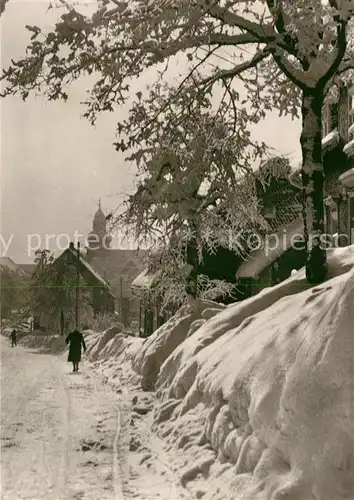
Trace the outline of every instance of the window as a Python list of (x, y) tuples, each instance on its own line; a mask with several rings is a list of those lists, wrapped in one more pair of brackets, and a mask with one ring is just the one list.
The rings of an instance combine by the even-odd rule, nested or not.
[(323, 129), (322, 132), (323, 137), (325, 137), (329, 134), (330, 130), (330, 120), (329, 105), (326, 103), (323, 107), (322, 126)]
[(337, 203), (331, 198), (329, 198), (325, 200), (325, 227), (326, 233), (333, 236), (334, 235), (339, 232), (338, 231), (338, 208)]
[(354, 123), (354, 96), (353, 98), (352, 96), (351, 101), (352, 99), (351, 106), (349, 109), (349, 127), (353, 125)]
[[(349, 127), (351, 127), (354, 123), (354, 94), (348, 96), (348, 105), (349, 123)], [(354, 137), (354, 135), (352, 132), (352, 137)]]
[(276, 208), (273, 206), (265, 206), (264, 209), (264, 218), (267, 219), (275, 219), (276, 217)]
[(338, 102), (334, 102), (330, 103), (326, 103), (323, 108), (323, 115), (322, 119), (323, 129), (322, 134), (325, 138), (329, 133), (338, 128), (338, 112), (339, 106)]
[(334, 103), (331, 103), (330, 106), (330, 128), (329, 132), (333, 131), (333, 130), (338, 128), (338, 102)]

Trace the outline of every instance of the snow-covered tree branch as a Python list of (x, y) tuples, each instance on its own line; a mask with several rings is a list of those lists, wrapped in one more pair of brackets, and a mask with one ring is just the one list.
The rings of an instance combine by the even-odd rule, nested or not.
[[(322, 107), (326, 94), (338, 77), (347, 78), (353, 65), (353, 0), (246, 0), (241, 2), (234, 0), (137, 0), (130, 2), (99, 0), (95, 14), (90, 17), (79, 12), (78, 8), (68, 7), (51, 33), (43, 33), (39, 27), (29, 28), (33, 34), (25, 57), (3, 72), (6, 83), (4, 95), (19, 93), (25, 99), (31, 91), (40, 91), (50, 99), (68, 98), (67, 86), (83, 74), (98, 75), (87, 102), (86, 117), (94, 122), (100, 112), (114, 110), (127, 101), (130, 105), (130, 117), (117, 124), (118, 140), (116, 146), (121, 151), (151, 148), (160, 133), (161, 124), (168, 120), (176, 125), (198, 110), (221, 106), (226, 102), (228, 120), (235, 120), (235, 107), (244, 107), (247, 118), (245, 130), (263, 118), (270, 109), (277, 107), (280, 113), (296, 116), (302, 112), (303, 130), (300, 140), (303, 158), (302, 171), (305, 205), (305, 232), (310, 256), (312, 235), (320, 236), (324, 229), (321, 117)], [(131, 87), (152, 66), (159, 75), (149, 88), (142, 87), (137, 101), (132, 95)], [(162, 84), (177, 57), (184, 68), (176, 84)], [(316, 276), (309, 265), (307, 275), (312, 282), (321, 281), (325, 275), (325, 266)], [(233, 130), (241, 129), (239, 122)]]

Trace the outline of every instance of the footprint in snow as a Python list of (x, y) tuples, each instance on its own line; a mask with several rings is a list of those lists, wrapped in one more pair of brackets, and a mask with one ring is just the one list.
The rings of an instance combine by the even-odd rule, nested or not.
[(83, 441), (81, 447), (79, 451), (84, 451), (84, 452), (93, 450), (98, 451), (103, 451), (109, 448), (105, 444), (95, 441)]
[(12, 442), (7, 442), (3, 444), (2, 443), (2, 448), (11, 448), (16, 446), (16, 443)]

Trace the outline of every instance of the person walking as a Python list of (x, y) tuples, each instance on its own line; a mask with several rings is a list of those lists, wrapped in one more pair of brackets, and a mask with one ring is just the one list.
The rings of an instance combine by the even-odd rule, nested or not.
[(77, 330), (75, 330), (69, 334), (66, 339), (66, 344), (69, 344), (69, 348), (68, 361), (73, 363), (73, 372), (78, 372), (79, 368), (79, 363), (81, 360), (81, 349), (82, 347), (85, 353), (86, 349), (86, 345), (82, 333)]
[(11, 347), (13, 347), (17, 345), (17, 333), (15, 329), (11, 332), (10, 336), (11, 340)]

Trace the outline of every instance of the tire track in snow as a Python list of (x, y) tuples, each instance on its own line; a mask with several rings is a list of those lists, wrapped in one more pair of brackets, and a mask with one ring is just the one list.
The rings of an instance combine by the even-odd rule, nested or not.
[(11, 434), (12, 440), (16, 436), (20, 449), (14, 449), (12, 454), (6, 456), (8, 478), (3, 498), (14, 499), (14, 492), (16, 492), (16, 498), (31, 498), (36, 500), (53, 497), (59, 499), (67, 500), (65, 489), (66, 483), (67, 459), (66, 459), (68, 448), (67, 440), (68, 428), (68, 395), (64, 386), (60, 387), (62, 379), (58, 365), (49, 358), (43, 360), (50, 365), (39, 373), (31, 385), (32, 391), (22, 390), (21, 394), (26, 393), (26, 398), (24, 398), (20, 407), (10, 414), (9, 421), (16, 415), (22, 427), (14, 429)]
[[(148, 424), (143, 420), (139, 423), (145, 430), (145, 434), (148, 438), (151, 446), (150, 449), (154, 455), (154, 460), (160, 464), (163, 468), (168, 478), (169, 487), (169, 491), (168, 498), (170, 499), (177, 500), (181, 498), (181, 496), (176, 485), (178, 484), (178, 479), (175, 474), (173, 470), (169, 465), (168, 458), (164, 457), (164, 460), (161, 456), (161, 449), (158, 449), (156, 445), (154, 445), (155, 441), (155, 436), (151, 429), (149, 424)], [(128, 401), (128, 393), (129, 395), (128, 387), (123, 377), (120, 381), (121, 384), (122, 392), (126, 401)], [(131, 434), (130, 429), (130, 421), (129, 424), (129, 438)], [(130, 412), (130, 420), (131, 418), (131, 410)], [(129, 477), (127, 481), (129, 485)], [(130, 409), (132, 409), (132, 404)]]
[[(7, 435), (11, 427), (13, 430), (13, 422), (23, 415), (24, 410), (26, 410), (28, 403), (32, 398), (41, 388), (42, 380), (46, 378), (45, 375), (49, 370), (47, 366), (46, 368), (42, 369), (36, 377), (34, 382), (26, 385), (21, 391), (21, 397), (19, 398), (22, 402), (16, 406), (15, 411), (10, 412), (7, 417), (4, 411), (5, 407), (7, 412), (10, 405), (7, 403), (13, 402), (13, 398), (10, 395), (7, 399), (5, 395), (5, 402), (2, 397), (1, 404), (2, 409), (1, 414), (1, 437), (5, 431)], [(16, 433), (16, 429), (9, 433), (13, 437)]]
[[(108, 399), (111, 405), (114, 409), (116, 413), (116, 430), (112, 445), (112, 483), (115, 500), (124, 500), (125, 498), (123, 489), (124, 473), (121, 466), (119, 458), (119, 441), (121, 436), (122, 426), (122, 413), (119, 405)], [(100, 401), (102, 397), (101, 394), (103, 392), (98, 390), (96, 379), (97, 375), (93, 376), (91, 372), (87, 370), (86, 375), (90, 380), (95, 392), (96, 398)], [(105, 387), (104, 381), (100, 380), (100, 384), (102, 388)], [(110, 395), (113, 395), (113, 390), (109, 390)], [(108, 393), (105, 399), (106, 400)]]
[(64, 420), (62, 428), (64, 432), (64, 436), (62, 436), (61, 445), (60, 461), (57, 462), (58, 466), (57, 475), (58, 478), (56, 486), (56, 499), (61, 499), (66, 500), (69, 498), (68, 485), (68, 481), (70, 473), (71, 465), (70, 455), (72, 439), (71, 430), (72, 418), (71, 420), (72, 410), (72, 404), (70, 390), (62, 369), (57, 364), (57, 370), (59, 382), (62, 388), (65, 402), (64, 407)]
[[(118, 434), (117, 442), (116, 446), (117, 450), (116, 454), (116, 470), (120, 472), (120, 478), (122, 491), (120, 496), (115, 497), (126, 500), (133, 498), (145, 499), (148, 492), (144, 489), (138, 497), (137, 491), (131, 492), (130, 488), (135, 479), (130, 477), (129, 468), (129, 462), (131, 430), (130, 422), (132, 414), (132, 403), (129, 394), (129, 389), (123, 377), (119, 377), (120, 387), (123, 397), (122, 404), (128, 405), (126, 407), (127, 417), (121, 425), (121, 430), (123, 427), (127, 442), (126, 446), (122, 445), (125, 449), (125, 457), (120, 457), (119, 452), (119, 442), (120, 434)], [(167, 480), (169, 491), (163, 498), (174, 500), (180, 500), (185, 499), (194, 500), (187, 489), (183, 489), (183, 496), (179, 485), (180, 481), (169, 463), (169, 458), (165, 452), (162, 453), (161, 446), (157, 446), (156, 440), (161, 441), (151, 430), (149, 425), (143, 421), (140, 421), (140, 425), (144, 428), (144, 436), (150, 443), (150, 450), (153, 454), (153, 459), (161, 465), (165, 473), (164, 480)], [(122, 411), (118, 404), (117, 408), (122, 417)], [(108, 381), (108, 377), (102, 376)], [(116, 389), (113, 383), (112, 385), (113, 389)]]

